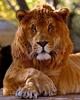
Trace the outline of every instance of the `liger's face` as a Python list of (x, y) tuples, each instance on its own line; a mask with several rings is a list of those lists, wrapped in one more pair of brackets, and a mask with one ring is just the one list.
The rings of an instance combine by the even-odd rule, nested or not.
[(27, 49), (29, 54), (32, 59), (40, 60), (40, 61), (44, 60), (48, 60), (54, 58), (54, 59), (56, 58), (65, 52), (65, 50), (66, 42), (65, 44), (66, 39), (64, 40), (68, 34), (66, 33), (68, 33), (68, 29), (65, 23), (61, 17), (61, 19), (57, 18), (57, 14), (56, 16), (55, 13), (54, 14), (55, 16), (52, 16), (48, 13), (50, 12), (46, 12), (42, 10), (40, 11), (35, 11), (35, 13), (32, 13), (34, 12), (28, 14), (28, 15), (32, 14), (27, 20), (26, 17), (27, 17), (26, 15), (24, 20), (23, 20), (21, 25), (22, 25), (23, 34), (22, 35), (24, 34), (25, 38), (25, 42), (27, 43)]

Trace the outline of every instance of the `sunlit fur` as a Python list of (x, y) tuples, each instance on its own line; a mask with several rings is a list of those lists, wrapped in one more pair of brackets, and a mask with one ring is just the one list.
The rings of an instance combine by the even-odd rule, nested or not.
[[(39, 95), (41, 93), (43, 93), (43, 88), (46, 83), (48, 87), (49, 85), (49, 90), (52, 86), (56, 87), (56, 92), (54, 88), (53, 91), (57, 94), (77, 93), (79, 93), (80, 91), (80, 53), (76, 54), (72, 54), (72, 50), (73, 48), (71, 40), (69, 35), (69, 30), (66, 23), (66, 19), (69, 14), (69, 12), (66, 8), (58, 10), (53, 10), (50, 6), (46, 5), (42, 5), (44, 6), (39, 7), (27, 12), (23, 11), (25, 12), (18, 11), (17, 13), (17, 17), (19, 20), (20, 24), (16, 33), (16, 35), (14, 41), (12, 45), (12, 48), (13, 62), (7, 72), (5, 76), (3, 84), (4, 84), (3, 91), (3, 95), (15, 95), (16, 92), (19, 87), (26, 90), (27, 92), (28, 88), (32, 90), (34, 89), (35, 91), (39, 91)], [(42, 51), (42, 47), (37, 43), (41, 41), (45, 41), (49, 42), (45, 45), (44, 49), (45, 51), (44, 53), (40, 52)], [(30, 85), (31, 87), (27, 86), (28, 85), (28, 81), (35, 85)], [(37, 83), (40, 86), (37, 88), (33, 88)], [(47, 87), (45, 87), (45, 91), (47, 91), (48, 93)], [(21, 13), (23, 16), (23, 18), (20, 17)], [(49, 83), (52, 82), (53, 80), (53, 83)]]

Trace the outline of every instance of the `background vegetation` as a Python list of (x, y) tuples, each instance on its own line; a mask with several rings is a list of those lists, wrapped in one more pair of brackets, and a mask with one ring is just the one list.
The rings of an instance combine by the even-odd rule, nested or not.
[[(20, 5), (18, 4), (18, 2), (17, 2), (18, 0), (0, 0), (0, 18), (2, 18), (2, 17), (9, 20), (15, 20), (15, 10), (17, 10), (20, 9)], [(29, 9), (31, 9), (35, 4), (39, 3), (40, 0), (25, 0), (26, 6), (28, 6)], [(21, 0), (23, 2), (24, 0)], [(19, 0), (20, 1), (20, 0)], [(10, 4), (9, 3), (10, 3)]]
[[(43, 0), (0, 0), (0, 18), (2, 18), (2, 17), (9, 20), (15, 20), (15, 10), (21, 9), (20, 8), (20, 6), (18, 2), (23, 2), (24, 1), (25, 2), (28, 9), (30, 9), (36, 5), (36, 4), (40, 4), (38, 3), (45, 1)], [(52, 5), (58, 7), (58, 8), (64, 6), (70, 8), (72, 10), (78, 6), (80, 6), (80, 0), (45, 0), (51, 4), (52, 2)]]

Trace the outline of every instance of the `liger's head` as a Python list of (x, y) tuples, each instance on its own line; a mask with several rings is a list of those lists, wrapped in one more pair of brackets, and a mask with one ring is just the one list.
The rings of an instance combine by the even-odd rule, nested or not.
[[(28, 54), (28, 55), (31, 59), (35, 59), (41, 61), (49, 60), (53, 59), (60, 62), (64, 60), (66, 56), (67, 58), (70, 53), (71, 53), (72, 49), (72, 45), (71, 41), (69, 37), (69, 31), (66, 22), (66, 20), (69, 14), (69, 10), (66, 8), (65, 8), (58, 10), (54, 10), (48, 5), (45, 5), (38, 7), (30, 11), (26, 11), (22, 10), (17, 11), (17, 14), (16, 14), (20, 24), (18, 29), (19, 33), (18, 34), (19, 40), (17, 40), (21, 43), (22, 47), (20, 47), (25, 49), (22, 51), (26, 51), (24, 53)], [(24, 41), (19, 41), (22, 40)]]

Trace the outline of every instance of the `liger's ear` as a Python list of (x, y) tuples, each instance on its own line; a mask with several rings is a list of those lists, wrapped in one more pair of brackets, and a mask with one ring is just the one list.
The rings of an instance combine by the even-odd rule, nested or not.
[(26, 15), (26, 11), (24, 10), (17, 10), (16, 12), (16, 16), (19, 21), (21, 21), (24, 16)]
[(70, 13), (68, 8), (63, 8), (61, 9), (60, 9), (58, 13), (59, 13), (59, 14), (63, 19), (66, 23), (67, 17), (68, 19), (69, 13)]

